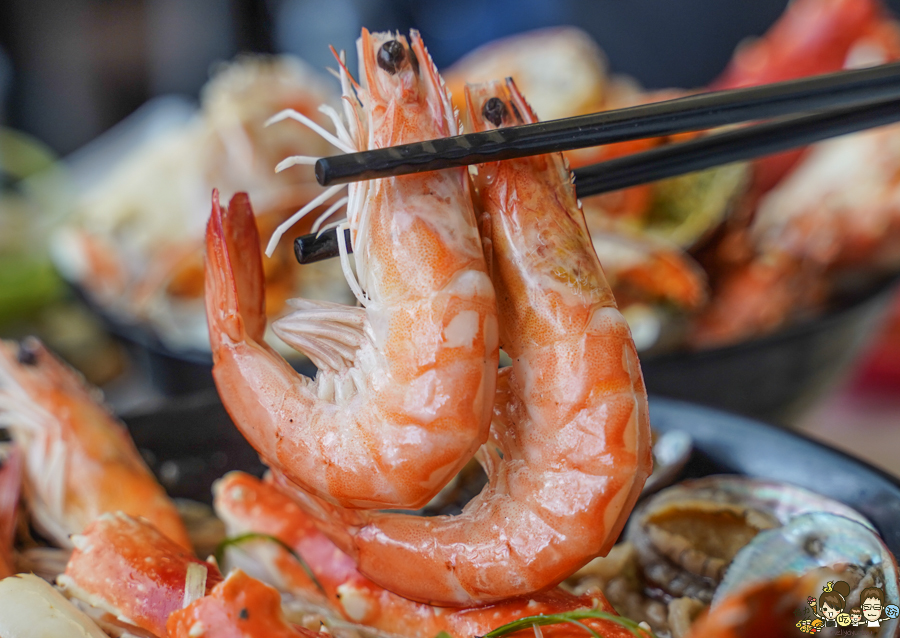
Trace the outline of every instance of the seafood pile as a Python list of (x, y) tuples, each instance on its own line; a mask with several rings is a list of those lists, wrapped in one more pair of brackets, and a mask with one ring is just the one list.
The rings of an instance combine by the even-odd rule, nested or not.
[[(748, 163), (735, 164), (584, 199), (583, 206), (588, 228), (620, 308), (633, 331), (638, 351), (650, 354), (717, 347), (765, 335), (794, 322), (809, 319), (881, 283), (900, 267), (900, 228), (895, 181), (899, 128), (895, 125)], [(55, 261), (67, 278), (85, 289), (93, 302), (118, 320), (148, 326), (172, 350), (207, 350), (208, 336), (202, 310), (202, 233), (209, 190), (217, 187), (225, 201), (238, 192), (249, 192), (262, 236), (285, 233), (289, 216), (305, 216), (307, 203), (315, 202), (317, 225), (305, 220), (293, 229), (300, 234), (325, 227), (343, 201), (316, 186), (308, 159), (356, 148), (338, 133), (325, 133), (340, 101), (325, 80), (297, 59), (240, 59), (218, 72), (205, 89), (201, 114), (191, 123), (138, 148), (108, 176), (78, 198), (73, 215), (56, 241)], [(512, 76), (543, 119), (554, 119), (683, 96), (696, 90), (645, 91), (631, 78), (611, 75), (600, 47), (577, 28), (557, 28), (516, 36), (480, 47), (445, 71), (452, 106), (466, 114), (465, 84)], [(877, 0), (798, 0), (761, 39), (738, 49), (723, 75), (703, 90), (735, 88), (895, 60), (900, 54), (900, 30)], [(287, 241), (265, 263), (268, 316), (274, 320), (290, 311), (285, 302), (296, 295), (345, 303), (353, 299), (334, 263), (323, 262), (296, 269)], [(568, 152), (566, 158), (574, 168), (706, 134), (691, 133)], [(301, 127), (263, 127), (268, 116), (293, 109), (292, 117), (314, 122), (321, 135)], [(296, 354), (271, 335), (268, 342), (285, 354)], [(274, 176), (270, 169), (285, 156), (294, 156)]]
[[(194, 551), (202, 542), (184, 526), (185, 507), (170, 502), (121, 426), (75, 374), (35, 340), (0, 346), (0, 424), (10, 437), (0, 483), (0, 635), (31, 636), (22, 616), (53, 635), (158, 637), (245, 636), (582, 636), (692, 635), (691, 621), (712, 603), (693, 636), (733, 633), (748, 624), (735, 607), (782, 611), (811, 579), (827, 575), (843, 603), (873, 607), (871, 591), (881, 591), (880, 604), (900, 598), (896, 561), (865, 520), (849, 508), (793, 487), (720, 477), (664, 490), (633, 512), (652, 469), (649, 410), (635, 344), (602, 269), (563, 155), (551, 154), (456, 169), (354, 183), (339, 202), (317, 213), (316, 227), (346, 207), (346, 217), (337, 220), (341, 270), (358, 305), (294, 297), (271, 331), (317, 364), (315, 380), (300, 374), (267, 342), (267, 276), (258, 219), (247, 193), (237, 193), (223, 206), (215, 190), (205, 236), (204, 296), (216, 386), (234, 423), (270, 469), (265, 479), (230, 471), (214, 486), (214, 509), (228, 536), (206, 561)], [(362, 151), (457, 134), (459, 117), (420, 36), (362, 31), (358, 82), (337, 55), (344, 113), (324, 108), (336, 130), (335, 145)], [(470, 126), (479, 132), (536, 122), (538, 118), (512, 79), (465, 86), (464, 94)], [(484, 471), (486, 485), (456, 514), (413, 516), (410, 511), (433, 501), (474, 458)], [(265, 249), (271, 256), (288, 228), (338, 194), (340, 186), (310, 201), (276, 228)], [(285, 170), (311, 163), (315, 156), (294, 154), (278, 164)], [(815, 612), (834, 622), (835, 597), (823, 597)], [(273, 118), (319, 127), (302, 113), (287, 110)], [(767, 615), (753, 620), (764, 630), (775, 626)], [(501, 347), (512, 364), (498, 369)], [(349, 229), (352, 258), (343, 239)]]
[[(260, 228), (269, 232), (296, 210), (321, 194), (310, 167), (276, 175), (271, 168), (285, 155), (300, 153), (325, 154), (332, 148), (328, 142), (304, 128), (278, 132), (264, 126), (267, 117), (289, 107), (322, 125), (328, 120), (319, 110), (337, 101), (331, 83), (296, 57), (242, 57), (218, 69), (201, 94), (201, 110), (189, 121), (152, 136), (135, 147), (108, 172), (88, 182), (76, 196), (71, 213), (55, 238), (53, 258), (65, 278), (79, 286), (96, 306), (121, 323), (145, 325), (172, 350), (208, 350), (208, 333), (203, 311), (203, 233), (207, 217), (209, 194), (214, 187), (229, 197), (236, 192), (249, 192), (255, 200)], [(332, 284), (341, 274), (336, 264), (321, 264), (311, 269), (296, 269), (291, 247), (285, 245), (266, 265), (267, 310), (274, 318), (286, 312), (285, 300), (299, 293), (340, 301), (353, 299), (345, 289)]]
[[(678, 349), (700, 349), (722, 346), (765, 335), (792, 323), (811, 318), (895, 274), (900, 266), (900, 229), (895, 175), (900, 127), (890, 126), (751, 162), (722, 167), (584, 199), (586, 221), (620, 307), (633, 329), (639, 351), (655, 354)], [(877, 0), (796, 0), (770, 30), (759, 39), (741, 46), (722, 75), (703, 91), (737, 88), (893, 61), (900, 55), (900, 28)], [(573, 28), (559, 28), (516, 36), (481, 47), (447, 70), (448, 83), (458, 96), (466, 82), (485, 77), (513, 77), (539, 101), (537, 111), (544, 118), (567, 117), (684, 96), (692, 92), (681, 89), (645, 92), (632, 79), (608, 75), (601, 51), (583, 32)], [(699, 132), (573, 151), (566, 154), (573, 168), (696, 137)]]
[[(658, 635), (685, 636), (694, 620), (711, 606), (714, 612), (728, 599), (756, 586), (771, 585), (787, 575), (805, 576), (823, 583), (836, 580), (848, 583), (846, 609), (853, 609), (865, 589), (875, 586), (892, 599), (897, 597), (898, 577), (896, 560), (864, 517), (848, 506), (795, 486), (721, 474), (677, 484), (642, 502), (632, 516), (622, 542), (607, 557), (597, 559), (568, 579), (575, 593), (599, 586), (618, 611), (632, 618), (647, 622)], [(799, 606), (798, 620), (815, 620), (816, 610), (807, 611), (803, 600), (790, 609), (791, 613)], [(806, 583), (809, 592), (821, 592), (821, 585)]]

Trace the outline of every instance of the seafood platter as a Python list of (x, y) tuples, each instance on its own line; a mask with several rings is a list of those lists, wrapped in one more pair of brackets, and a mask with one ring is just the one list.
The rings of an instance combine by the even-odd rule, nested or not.
[[(587, 228), (622, 313), (631, 328), (649, 389), (656, 393), (717, 406), (769, 419), (782, 419), (836, 379), (875, 331), (900, 269), (900, 220), (894, 179), (900, 126), (887, 126), (767, 158), (724, 166), (581, 200)], [(211, 388), (209, 337), (203, 307), (202, 249), (208, 193), (217, 187), (224, 202), (237, 192), (249, 193), (264, 242), (295, 210), (313, 207), (265, 261), (266, 311), (272, 321), (292, 312), (287, 300), (294, 295), (351, 304), (355, 297), (336, 258), (298, 269), (291, 256), (290, 238), (337, 224), (347, 204), (343, 190), (324, 191), (314, 181), (311, 165), (299, 163), (271, 172), (285, 156), (320, 157), (348, 150), (330, 116), (342, 109), (341, 96), (318, 70), (286, 57), (240, 59), (220, 68), (203, 92), (200, 110), (192, 120), (141, 145), (74, 198), (75, 208), (54, 243), (54, 258), (61, 271), (119, 333), (145, 350), (166, 395)], [(697, 89), (643, 90), (634, 79), (612, 74), (598, 44), (577, 28), (556, 28), (519, 35), (483, 46), (442, 71), (453, 107), (466, 114), (464, 85), (512, 76), (541, 119), (555, 119), (652, 102), (695, 93)], [(724, 72), (701, 91), (742, 87), (900, 60), (900, 28), (877, 0), (797, 0), (764, 36), (738, 49)], [(663, 146), (706, 133), (689, 133), (566, 152), (571, 168)], [(267, 117), (292, 108), (331, 136), (324, 138), (305, 126), (263, 125)], [(289, 348), (270, 330), (266, 341), (306, 372), (314, 374), (310, 358)]]
[[(0, 493), (0, 635), (184, 637), (223, 636), (469, 637), (474, 636), (724, 636), (851, 632), (897, 635), (900, 492), (896, 483), (848, 457), (754, 422), (661, 400), (650, 409), (635, 340), (601, 265), (566, 159), (557, 153), (458, 168), (351, 183), (339, 207), (328, 190), (269, 228), (254, 213), (253, 195), (213, 191), (202, 233), (202, 264), (189, 285), (201, 287), (217, 393), (228, 420), (213, 401), (131, 424), (137, 443), (85, 382), (36, 338), (0, 342), (0, 425), (6, 434)], [(335, 55), (343, 98), (339, 108), (322, 107), (334, 134), (292, 106), (273, 114), (271, 130), (308, 128), (347, 152), (456, 135), (463, 112), (471, 131), (489, 131), (538, 121), (524, 90), (512, 79), (472, 80), (456, 94), (465, 108), (455, 106), (418, 33), (372, 33), (362, 29), (357, 76)], [(278, 254), (279, 240), (302, 216), (315, 214), (314, 228), (329, 222), (339, 229), (340, 256), (334, 263), (356, 303), (286, 296), (287, 313), (272, 321), (267, 312), (275, 279), (263, 258)], [(304, 376), (268, 340), (272, 334), (316, 364), (316, 378)], [(316, 157), (298, 153), (279, 160), (279, 170), (301, 169)]]

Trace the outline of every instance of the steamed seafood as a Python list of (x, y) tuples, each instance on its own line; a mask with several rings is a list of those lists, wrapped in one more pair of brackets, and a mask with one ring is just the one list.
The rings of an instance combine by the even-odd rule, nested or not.
[(647, 622), (659, 636), (685, 637), (692, 622), (711, 606), (714, 614), (717, 603), (756, 583), (773, 583), (787, 572), (798, 577), (821, 568), (836, 570), (858, 592), (868, 586), (878, 586), (891, 593), (898, 587), (896, 562), (868, 521), (848, 505), (795, 486), (739, 476), (722, 475), (687, 481), (665, 489), (642, 503), (632, 515), (624, 539), (607, 558), (597, 559), (567, 581), (577, 592), (600, 587), (620, 614)]
[(74, 550), (63, 574), (56, 579), (66, 595), (95, 607), (100, 622), (138, 627), (162, 638), (166, 636), (166, 623), (170, 614), (207, 594), (223, 578), (215, 566), (199, 560), (187, 549), (174, 543), (144, 519), (136, 519), (121, 512), (102, 514), (72, 540)]
[[(219, 390), (236, 422), (274, 470), (270, 483), (231, 473), (217, 487), (217, 509), (233, 531), (252, 534), (226, 561), (203, 561), (148, 521), (106, 508), (71, 538), (74, 551), (57, 583), (108, 631), (157, 636), (248, 635), (309, 635), (321, 627), (334, 635), (372, 635), (371, 627), (406, 635), (445, 631), (454, 636), (524, 630), (538, 635), (579, 635), (582, 627), (544, 622), (576, 619), (604, 635), (625, 635), (624, 625), (641, 635), (635, 624), (617, 620), (603, 595), (587, 586), (576, 596), (554, 586), (589, 559), (610, 550), (640, 494), (651, 465), (647, 401), (633, 339), (606, 283), (562, 155), (554, 155), (481, 165), (476, 176), (479, 217), (471, 207), (469, 182), (464, 170), (374, 181), (352, 187), (349, 196), (318, 216), (318, 227), (346, 203), (348, 220), (336, 223), (351, 230), (353, 264), (343, 244), (340, 265), (361, 308), (304, 299), (291, 302), (297, 312), (275, 324), (284, 340), (308, 353), (321, 368), (315, 382), (296, 375), (265, 341), (267, 287), (256, 220), (246, 194), (237, 194), (225, 210), (215, 197), (207, 231), (207, 308)], [(697, 488), (686, 502), (666, 494), (635, 514), (629, 543), (610, 552), (618, 570), (640, 578), (655, 610), (681, 632), (711, 596), (726, 569), (761, 569), (765, 562), (740, 557), (770, 532), (787, 536), (799, 523), (785, 519), (809, 508), (854, 513), (825, 502), (783, 486), (732, 485), (720, 477), (712, 496)], [(355, 84), (340, 59), (347, 123), (331, 110), (340, 148), (366, 148), (456, 132), (456, 117), (420, 38), (362, 32), (362, 85)], [(467, 87), (468, 114), (479, 131), (537, 120), (512, 80)], [(420, 506), (443, 487), (474, 453), (489, 483), (457, 516), (419, 517), (378, 508)], [(864, 575), (898, 596), (890, 560), (853, 559)], [(696, 545), (713, 521), (727, 538)], [(65, 494), (74, 478), (55, 476), (50, 494)], [(36, 366), (35, 347), (16, 351), (21, 366)], [(295, 217), (321, 207), (337, 190), (313, 199)], [(28, 455), (44, 453), (41, 444), (19, 433)], [(511, 355), (512, 366), (496, 371), (498, 346)], [(113, 462), (98, 472), (107, 482), (119, 475)], [(753, 493), (753, 507), (734, 502), (734, 493)], [(282, 167), (304, 164), (310, 157), (292, 156)], [(29, 426), (36, 413), (16, 406)], [(287, 603), (264, 580), (293, 597)], [(309, 123), (307, 115), (280, 115)], [(842, 561), (828, 550), (826, 563)], [(226, 576), (218, 570), (237, 563)]]
[[(320, 612), (308, 615), (308, 622), (315, 624), (320, 617), (329, 625), (334, 626), (329, 617), (340, 615), (348, 621), (398, 636), (437, 636), (443, 631), (453, 638), (482, 635), (499, 626), (526, 616), (560, 613), (580, 609), (612, 610), (599, 590), (591, 590), (577, 597), (557, 587), (532, 596), (502, 601), (488, 606), (458, 609), (447, 609), (409, 600), (379, 586), (359, 573), (353, 560), (340, 550), (319, 531), (314, 520), (270, 481), (263, 481), (239, 472), (231, 472), (214, 485), (216, 513), (226, 522), (229, 535), (236, 537), (252, 532), (273, 536), (292, 548), (302, 557), (317, 581), (313, 581), (297, 560), (271, 541), (261, 540), (242, 543), (228, 554), (228, 565), (236, 565), (291, 596), (288, 605), (308, 610), (324, 607)], [(606, 636), (628, 635), (611, 622), (585, 621), (588, 626)], [(581, 636), (584, 630), (568, 625), (542, 629), (545, 636)]]
[(174, 506), (143, 461), (123, 425), (103, 406), (96, 401), (91, 390), (75, 372), (59, 360), (36, 339), (31, 338), (20, 343), (0, 342), (0, 424), (24, 452), (24, 497), (36, 527), (61, 547), (71, 547), (70, 535), (78, 533), (101, 514), (120, 510), (150, 519), (172, 540), (184, 547), (189, 546), (187, 534)]
[[(421, 507), (454, 476), (487, 438), (498, 358), (496, 301), (486, 268), (464, 169), (352, 185), (348, 207), (358, 282), (350, 273), (351, 283), (363, 308), (299, 299), (291, 302), (296, 311), (274, 325), (278, 335), (306, 354), (320, 367), (315, 382), (300, 374), (261, 341), (266, 323), (263, 307), (264, 283), (254, 221), (246, 196), (237, 196), (225, 212), (215, 201), (207, 235), (207, 310), (215, 364), (213, 374), (228, 412), (270, 467), (295, 485), (328, 502), (353, 507)], [(343, 77), (348, 98), (361, 99), (365, 110), (349, 113), (351, 140), (362, 147), (377, 147), (458, 132), (457, 123), (425, 48), (415, 34), (410, 43), (364, 32), (362, 50), (364, 88), (351, 93), (347, 76)]]
[[(491, 281), (486, 276), (480, 252), (453, 252), (442, 244), (449, 223), (457, 242), (475, 232), (474, 215), (442, 209), (432, 198), (460, 207), (458, 184), (465, 176), (451, 171), (376, 180), (355, 186), (367, 193), (357, 212), (353, 189), (348, 203), (358, 278), (349, 280), (366, 311), (313, 304), (280, 323), (294, 328), (286, 337), (297, 347), (333, 348), (343, 369), (327, 370), (314, 383), (280, 373), (285, 365), (246, 339), (262, 330), (257, 313), (261, 278), (230, 281), (237, 242), (253, 235), (240, 201), (229, 210), (224, 222), (216, 204), (209, 232), (209, 311), (216, 363), (213, 371), (226, 406), (283, 484), (290, 487), (338, 547), (356, 560), (361, 573), (394, 593), (425, 602), (458, 605), (493, 602), (546, 589), (613, 544), (651, 468), (646, 395), (628, 325), (618, 312), (592, 246), (561, 154), (480, 166), (478, 183)], [(341, 507), (346, 482), (312, 486), (302, 463), (328, 463), (330, 475), (339, 442), (354, 443), (355, 422), (366, 416), (369, 386), (399, 393), (437, 424), (447, 409), (469, 408), (472, 397), (495, 402), (491, 444), (481, 449), (479, 459), (488, 474), (488, 485), (458, 516), (425, 518)], [(449, 103), (417, 33), (410, 42), (364, 31), (360, 44), (364, 87), (354, 87), (345, 69), (342, 77), (349, 103), (360, 103), (370, 118), (403, 118), (383, 131), (394, 138), (382, 140), (377, 129), (368, 131), (376, 145), (432, 130), (411, 115), (427, 107), (440, 114), (443, 133), (456, 131)], [(310, 400), (293, 401), (332, 379), (347, 386), (353, 429), (328, 449), (289, 459), (297, 437), (307, 436)], [(537, 121), (532, 111), (511, 83), (472, 88), (470, 114), (479, 130)], [(480, 301), (475, 307), (456, 291), (446, 319), (432, 312), (412, 323), (420, 303), (399, 285), (433, 286), (435, 257), (444, 269), (462, 260), (473, 274), (440, 274)], [(406, 343), (417, 355), (411, 371), (436, 381), (426, 386), (411, 385), (395, 371), (367, 366), (382, 339)], [(435, 340), (450, 352), (482, 351), (478, 371), (465, 373), (474, 390), (441, 380), (444, 352), (433, 353)], [(354, 493), (352, 506), (378, 506), (383, 488), (355, 458), (340, 469), (355, 472), (359, 494), (371, 494), (369, 502)], [(496, 352), (492, 290), (497, 290), (500, 341), (514, 363), (497, 376), (497, 394), (493, 396), (496, 359), (484, 356)], [(407, 461), (430, 471), (428, 439), (403, 435), (402, 441), (415, 440), (417, 452)], [(432, 497), (452, 476), (443, 472), (422, 496)], [(273, 416), (291, 423), (274, 439), (271, 434)], [(379, 197), (410, 207), (392, 210), (386, 218)], [(386, 320), (372, 321), (373, 311), (389, 308)], [(405, 447), (398, 448), (390, 460), (406, 462)], [(436, 319), (444, 326), (440, 333), (424, 321)], [(435, 219), (427, 215), (426, 204), (442, 212)], [(330, 394), (317, 392), (327, 407)], [(455, 458), (458, 470), (469, 456)], [(396, 312), (386, 301), (405, 305)]]
[[(122, 322), (144, 324), (172, 349), (208, 350), (208, 338), (202, 303), (203, 285), (203, 239), (209, 195), (214, 186), (228, 197), (241, 190), (253, 194), (261, 227), (269, 230), (322, 192), (308, 168), (275, 175), (271, 169), (283, 155), (294, 153), (327, 154), (331, 147), (321, 137), (304, 129), (275, 131), (263, 125), (272, 112), (291, 107), (322, 123), (328, 120), (316, 109), (337, 99), (327, 81), (297, 58), (246, 57), (220, 67), (202, 93), (202, 108), (190, 121), (153, 136), (116, 163), (108, 173), (83, 188), (63, 229), (56, 237), (53, 257), (65, 277), (82, 287), (94, 303)], [(267, 310), (275, 317), (283, 312), (286, 299), (300, 293), (347, 301), (348, 292), (331, 284), (340, 275), (336, 265), (324, 264), (302, 271), (296, 268), (288, 245), (266, 264)]]

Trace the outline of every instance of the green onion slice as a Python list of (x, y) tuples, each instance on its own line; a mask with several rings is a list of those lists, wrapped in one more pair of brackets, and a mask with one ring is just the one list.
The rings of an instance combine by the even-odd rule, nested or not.
[(606, 612), (597, 610), (577, 610), (565, 613), (532, 616), (519, 619), (497, 628), (480, 638), (499, 638), (537, 625), (541, 626), (565, 623), (573, 624), (582, 628), (593, 638), (603, 638), (603, 636), (579, 621), (586, 619), (596, 619), (607, 620), (625, 627), (635, 636), (639, 638), (655, 638), (654, 634), (640, 626), (636, 621)]

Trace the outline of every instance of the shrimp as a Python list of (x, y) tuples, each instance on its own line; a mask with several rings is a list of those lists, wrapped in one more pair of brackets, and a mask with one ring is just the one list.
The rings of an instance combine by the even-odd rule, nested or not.
[[(497, 305), (486, 267), (465, 168), (377, 180), (350, 186), (348, 213), (359, 282), (352, 276), (346, 254), (342, 258), (348, 279), (364, 308), (300, 299), (290, 301), (297, 311), (272, 326), (281, 338), (310, 357), (320, 369), (314, 381), (298, 374), (261, 340), (265, 325), (261, 260), (249, 200), (238, 194), (224, 212), (215, 197), (207, 234), (206, 300), (217, 388), (233, 420), (268, 465), (301, 488), (330, 503), (357, 508), (394, 507), (415, 508), (424, 505), (453, 477), (488, 437), (498, 360)], [(352, 92), (348, 73), (342, 68), (346, 104), (358, 148), (374, 148), (455, 134), (459, 126), (435, 68), (416, 31), (407, 39), (363, 31), (359, 47), (365, 87)]]
[(13, 575), (16, 571), (13, 552), (17, 510), (21, 485), (22, 463), (21, 454), (16, 446), (11, 446), (5, 458), (0, 457), (0, 579)]
[(200, 561), (189, 552), (174, 543), (144, 519), (136, 519), (120, 512), (103, 514), (81, 533), (73, 537), (74, 550), (64, 573), (56, 579), (65, 595), (91, 605), (102, 623), (138, 627), (161, 637), (166, 637), (166, 622), (170, 614), (209, 593), (214, 586), (223, 580), (215, 565)]
[[(490, 220), (492, 277), (498, 298), (501, 344), (514, 363), (499, 373), (490, 444), (480, 450), (480, 459), (488, 476), (488, 484), (458, 516), (414, 517), (396, 513), (342, 510), (297, 491), (298, 496), (338, 547), (355, 559), (362, 574), (400, 596), (435, 604), (465, 606), (494, 602), (539, 591), (556, 584), (591, 559), (608, 551), (617, 537), (651, 469), (650, 431), (646, 392), (630, 331), (618, 310), (595, 253), (563, 159), (558, 154), (483, 165), (479, 168), (480, 200)], [(510, 81), (507, 89), (497, 83), (470, 88), (469, 100), (476, 130), (537, 120)]]
[(37, 529), (62, 547), (71, 547), (69, 536), (78, 532), (102, 513), (119, 510), (148, 518), (181, 547), (191, 547), (187, 533), (174, 505), (145, 464), (125, 428), (96, 398), (75, 372), (59, 360), (34, 337), (20, 343), (0, 342), (0, 427), (6, 428), (24, 453), (24, 497)]
[[(443, 631), (453, 638), (466, 638), (483, 635), (500, 626), (527, 616), (555, 614), (584, 609), (594, 609), (615, 613), (598, 589), (576, 596), (557, 587), (533, 596), (505, 600), (493, 605), (455, 610), (440, 608), (406, 599), (382, 588), (360, 574), (351, 558), (342, 552), (318, 530), (314, 520), (270, 481), (264, 481), (240, 472), (230, 472), (214, 485), (214, 503), (217, 514), (225, 523), (230, 536), (251, 532), (271, 535), (295, 550), (305, 561), (327, 594), (331, 608), (348, 620), (394, 635), (412, 638), (437, 636)], [(322, 595), (297, 561), (277, 545), (259, 543), (257, 553), (251, 545), (240, 550), (259, 560), (258, 567), (264, 567), (268, 573), (264, 580), (300, 599), (315, 603)], [(632, 635), (620, 626), (607, 620), (585, 620), (591, 628), (607, 638)], [(544, 637), (584, 637), (584, 630), (569, 624), (542, 627)]]

